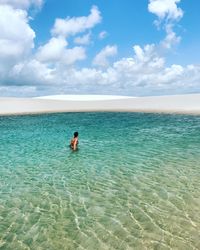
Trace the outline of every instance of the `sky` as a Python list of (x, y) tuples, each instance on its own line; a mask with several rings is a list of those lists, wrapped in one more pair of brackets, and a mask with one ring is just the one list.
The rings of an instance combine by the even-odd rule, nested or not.
[(90, 94), (143, 96), (180, 94), (191, 93), (200, 93), (200, 25), (200, 18), (199, 13), (200, 1), (192, 0), (78, 0), (0, 0), (0, 96), (10, 96), (25, 97), (64, 94)]

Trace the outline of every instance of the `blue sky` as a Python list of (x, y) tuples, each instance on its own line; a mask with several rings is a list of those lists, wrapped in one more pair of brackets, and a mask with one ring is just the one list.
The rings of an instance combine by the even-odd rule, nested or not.
[(193, 0), (124, 0), (98, 0), (94, 1), (90, 0), (58, 0), (0, 0), (0, 56), (0, 96), (31, 96), (61, 94), (114, 94), (138, 96), (191, 93), (196, 93), (200, 91), (200, 37), (199, 16), (200, 2)]
[[(145, 44), (152, 40), (153, 41), (152, 35), (157, 37), (157, 40), (160, 35), (153, 26), (153, 15), (147, 15), (147, 1), (141, 0), (137, 0), (137, 4), (133, 4), (133, 1), (127, 1), (130, 3), (125, 5), (123, 1), (109, 1), (105, 0), (101, 1), (84, 1), (80, 0), (68, 1), (59, 1), (59, 6), (55, 0), (48, 0), (44, 5), (42, 10), (35, 18), (32, 23), (33, 28), (38, 31), (38, 36), (36, 39), (36, 44), (39, 45), (48, 41), (51, 36), (50, 31), (57, 17), (66, 18), (67, 16), (72, 17), (87, 16), (92, 6), (98, 6), (98, 8), (101, 12), (102, 18), (102, 22), (97, 25), (92, 31), (93, 44), (90, 47), (88, 51), (88, 60), (83, 63), (88, 63), (96, 53), (108, 44), (117, 44), (119, 48), (119, 52), (118, 57), (129, 56), (132, 50), (132, 44)], [(107, 36), (105, 39), (99, 40), (97, 35), (102, 31), (107, 31)], [(145, 28), (141, 33), (141, 27), (145, 26), (148, 25), (147, 29)], [(141, 21), (140, 14), (144, 17)], [(138, 25), (139, 19), (140, 21), (140, 25)]]

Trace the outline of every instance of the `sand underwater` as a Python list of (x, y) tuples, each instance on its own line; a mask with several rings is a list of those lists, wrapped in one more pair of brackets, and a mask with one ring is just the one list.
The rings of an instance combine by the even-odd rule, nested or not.
[[(200, 249), (200, 121), (200, 116), (133, 113), (97, 113), (67, 113), (0, 117), (0, 245), (0, 249), (53, 249), (155, 249)], [(79, 130), (79, 148), (78, 152), (72, 152), (68, 146), (70, 138), (75, 130)]]

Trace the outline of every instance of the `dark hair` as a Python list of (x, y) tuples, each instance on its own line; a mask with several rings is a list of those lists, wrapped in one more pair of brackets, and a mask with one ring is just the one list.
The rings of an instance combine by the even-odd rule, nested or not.
[(74, 132), (74, 137), (78, 137), (78, 132)]

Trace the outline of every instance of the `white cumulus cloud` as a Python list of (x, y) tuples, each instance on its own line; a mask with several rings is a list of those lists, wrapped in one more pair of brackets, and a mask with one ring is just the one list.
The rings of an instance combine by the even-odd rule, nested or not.
[(78, 33), (80, 33), (92, 28), (96, 25), (101, 22), (101, 16), (100, 12), (96, 6), (93, 6), (91, 9), (89, 16), (75, 17), (69, 18), (71, 17), (69, 17), (65, 19), (59, 19), (61, 18), (56, 19), (54, 26), (52, 30), (52, 35), (57, 36), (62, 36), (67, 37), (70, 35), (74, 35)]
[(100, 37), (98, 38), (102, 40), (107, 37), (108, 33), (106, 31), (101, 31), (103, 32), (100, 32), (98, 37)]
[(69, 65), (73, 64), (77, 61), (79, 61), (85, 59), (86, 57), (85, 49), (84, 48), (80, 46), (76, 46), (72, 48), (67, 48), (68, 43), (67, 42), (63, 37), (54, 37), (50, 39), (48, 43), (47, 43), (43, 46), (39, 47), (38, 51), (36, 54), (36, 59), (41, 62), (50, 63), (55, 63)]
[(95, 57), (93, 61), (93, 64), (98, 66), (102, 66), (105, 67), (109, 65), (109, 63), (108, 58), (116, 55), (117, 53), (117, 46), (115, 45), (113, 46), (107, 46), (100, 51)]
[(31, 55), (32, 50), (34, 47), (34, 43), (35, 33), (29, 25), (28, 20), (27, 12), (23, 10), (18, 9), (14, 9), (14, 8), (8, 5), (0, 5), (0, 63), (0, 73), (1, 77), (0, 86), (2, 81), (6, 81), (8, 75), (13, 66), (19, 61), (23, 60)]
[(89, 33), (87, 34), (86, 34), (82, 36), (77, 37), (74, 39), (74, 43), (82, 45), (86, 45), (90, 44), (90, 42), (91, 34)]
[(27, 9), (32, 6), (34, 6), (40, 8), (42, 6), (43, 2), (43, 0), (0, 0), (0, 4), (6, 4), (11, 6), (15, 8), (22, 9)]
[(57, 38), (54, 37), (50, 39), (49, 42), (44, 45), (45, 46), (40, 46), (37, 53), (36, 57), (37, 57), (39, 61), (44, 62), (55, 62), (59, 60), (60, 60), (63, 55), (64, 51), (66, 50), (67, 42), (63, 37), (59, 37)]
[(161, 44), (164, 48), (169, 49), (171, 49), (173, 45), (179, 44), (181, 40), (181, 38), (182, 37), (178, 36), (177, 35), (173, 30), (172, 25), (168, 24), (167, 26), (166, 24), (166, 36), (164, 40), (160, 42), (162, 43)]
[[(75, 17), (64, 19), (56, 19), (52, 32), (52, 37), (44, 44), (33, 51), (35, 34), (29, 23), (28, 10), (31, 6), (39, 7), (43, 2), (39, 0), (0, 0), (0, 95), (30, 96), (67, 93), (85, 93), (137, 95), (142, 95), (180, 93), (200, 91), (200, 66), (196, 65), (190, 65), (184, 66), (176, 64), (166, 65), (165, 60), (158, 52), (158, 46), (155, 44), (148, 44), (144, 46), (134, 45), (132, 55), (119, 59), (110, 64), (109, 59), (117, 54), (117, 45), (104, 47), (96, 56), (93, 61), (93, 64), (101, 67), (95, 67), (91, 66), (79, 68), (75, 63), (86, 58), (86, 48), (81, 45), (88, 45), (91, 38), (91, 29), (101, 22), (101, 14), (97, 7), (92, 7), (89, 16)], [(175, 24), (183, 16), (183, 12), (177, 5), (181, 0), (149, 0), (149, 11), (157, 16), (158, 20), (163, 26), (166, 32), (166, 36), (161, 42), (163, 47), (169, 49), (174, 45), (180, 42), (180, 38), (173, 30)], [(99, 37), (103, 39), (107, 33), (100, 32)], [(67, 38), (72, 35), (75, 36), (73, 40)], [(78, 44), (81, 46), (74, 46), (71, 42)]]
[(74, 64), (77, 61), (84, 60), (86, 57), (85, 49), (84, 48), (80, 46), (77, 46), (70, 49), (67, 49), (65, 50), (62, 58), (62, 62), (65, 64), (70, 65)]
[(148, 8), (150, 12), (156, 15), (161, 19), (176, 20), (182, 18), (183, 14), (183, 13), (182, 9), (177, 7), (177, 4), (182, 0), (150, 0), (149, 3)]
[[(45, 63), (39, 62), (35, 59), (15, 65), (9, 75), (9, 79), (11, 83), (19, 86), (24, 84), (26, 91), (31, 90), (32, 95), (39, 95), (69, 93), (87, 93), (110, 94), (139, 95), (187, 93), (200, 90), (200, 67), (197, 65), (189, 65), (184, 67), (177, 64), (173, 64), (169, 66), (165, 66), (165, 60), (156, 53), (156, 46), (153, 44), (142, 47), (136, 44), (133, 48), (133, 55), (128, 58), (123, 58), (113, 63), (114, 65), (99, 69), (90, 67), (78, 69), (72, 66), (68, 67), (61, 67), (56, 64), (54, 67)], [(9, 91), (10, 87), (3, 86), (0, 88)], [(75, 54), (81, 54), (77, 50)], [(75, 58), (73, 54), (71, 58)], [(19, 91), (23, 90), (19, 87)]]
[(183, 10), (176, 5), (182, 0), (149, 0), (148, 9), (151, 13), (155, 14), (158, 18), (159, 19), (155, 21), (156, 26), (157, 24), (159, 27), (162, 22), (166, 33), (166, 37), (161, 41), (161, 45), (166, 49), (170, 49), (175, 45), (179, 43), (181, 39), (181, 37), (176, 34), (173, 29), (173, 27), (177, 21), (179, 21), (183, 16)]
[(53, 69), (49, 68), (46, 64), (40, 62), (34, 59), (30, 60), (29, 60), (16, 64), (11, 71), (9, 75), (10, 79), (15, 79), (14, 84), (29, 86), (40, 86), (42, 83), (43, 87), (46, 84), (54, 84), (55, 80), (56, 80), (55, 76), (56, 72), (55, 69)]

